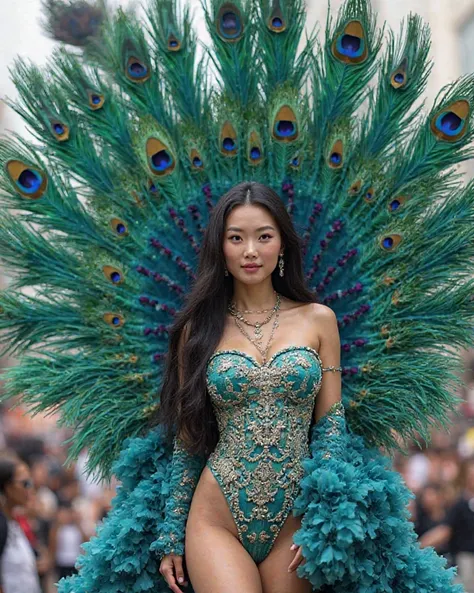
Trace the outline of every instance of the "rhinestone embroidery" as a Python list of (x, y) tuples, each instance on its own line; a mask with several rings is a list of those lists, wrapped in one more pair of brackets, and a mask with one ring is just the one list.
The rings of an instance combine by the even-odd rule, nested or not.
[[(345, 418), (345, 410), (341, 400), (333, 404), (329, 409), (326, 415), (327, 421), (329, 422), (329, 426), (325, 433), (325, 437), (330, 437), (337, 436), (341, 435), (341, 418), (344, 422)], [(331, 453), (328, 451), (323, 454), (323, 458), (327, 459), (331, 458)]]
[(209, 360), (207, 372), (207, 386), (218, 425), (220, 437), (216, 448), (206, 462), (226, 497), (242, 543), (261, 544), (270, 549), (286, 518), (293, 507), (303, 475), (302, 458), (309, 456), (309, 431), (316, 396), (321, 387), (322, 365), (317, 351), (309, 347), (291, 346), (277, 352), (265, 363), (261, 364), (248, 354), (237, 350), (218, 350)]

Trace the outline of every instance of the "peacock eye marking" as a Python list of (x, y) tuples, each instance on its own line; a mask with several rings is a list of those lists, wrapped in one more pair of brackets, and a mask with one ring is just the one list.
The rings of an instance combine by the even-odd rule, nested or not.
[(293, 109), (288, 105), (283, 105), (278, 111), (274, 119), (273, 128), (273, 138), (281, 142), (291, 142), (297, 139), (299, 135), (297, 118)]
[(469, 122), (470, 109), (470, 105), (468, 101), (463, 99), (447, 106), (442, 109), (435, 114), (431, 121), (431, 129), (434, 135), (440, 140), (448, 142), (455, 142), (463, 137), (467, 131)]
[(224, 150), (231, 151), (235, 149), (235, 143), (233, 139), (231, 138), (224, 138), (223, 143)]
[(240, 12), (235, 4), (229, 3), (225, 3), (220, 9), (217, 16), (216, 23), (217, 32), (222, 41), (229, 43), (233, 43), (237, 42), (242, 38), (244, 31), (243, 20)]
[(295, 126), (293, 122), (289, 121), (279, 121), (277, 124), (277, 133), (282, 137), (288, 137), (293, 135), (295, 131)]
[(347, 23), (343, 30), (336, 35), (332, 44), (332, 53), (335, 58), (346, 64), (360, 64), (366, 60), (368, 56), (368, 48), (365, 31), (361, 21), (354, 20)]
[(347, 55), (351, 57), (355, 57), (359, 51), (361, 46), (361, 39), (352, 35), (347, 34), (342, 36), (341, 41), (341, 46)]
[(162, 150), (157, 153), (153, 155), (151, 159), (154, 166), (156, 170), (160, 171), (164, 171), (168, 167), (169, 167), (172, 161), (171, 157), (167, 151)]
[(394, 251), (400, 244), (402, 240), (402, 236), (398, 234), (393, 234), (389, 235), (383, 236), (380, 242), (380, 246), (386, 251)]
[(22, 197), (30, 199), (38, 199), (45, 193), (48, 184), (46, 175), (42, 171), (19, 160), (10, 160), (5, 164), (5, 169), (11, 181)]

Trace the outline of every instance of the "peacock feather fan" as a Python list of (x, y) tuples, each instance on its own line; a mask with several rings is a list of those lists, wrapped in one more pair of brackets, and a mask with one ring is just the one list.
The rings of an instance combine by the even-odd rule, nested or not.
[(431, 426), (444, 427), (458, 400), (452, 394), (459, 362), (456, 349), (470, 345), (473, 319), (474, 183), (466, 185), (452, 166), (472, 157), (474, 77), (468, 76), (443, 89), (431, 110), (421, 110), (417, 103), (429, 78), (429, 30), (416, 15), (407, 18), (398, 35), (381, 30), (367, 0), (347, 0), (334, 19), (328, 18), (324, 40), (311, 33), (298, 51), (305, 24), (303, 0), (209, 0), (204, 7), (211, 43), (200, 56), (189, 10), (171, 0), (150, 0), (144, 23), (133, 13), (106, 14), (101, 4), (49, 2), (49, 31), (59, 40), (85, 49), (58, 47), (43, 70), (20, 58), (10, 70), (21, 98), (10, 105), (23, 117), (33, 135), (32, 141), (13, 136), (1, 140), (0, 255), (13, 280), (0, 296), (0, 324), (4, 352), (17, 356), (20, 364), (6, 371), (5, 398), (19, 395), (34, 413), (61, 411), (61, 422), (76, 429), (70, 460), (86, 445), (90, 450), (89, 468), (106, 479), (127, 438), (146, 434), (157, 406), (170, 326), (194, 280), (201, 240), (212, 208), (223, 193), (242, 180), (258, 180), (278, 191), (303, 239), (305, 275), (310, 286), (337, 315), (342, 343), (343, 400), (352, 430), (388, 452), (403, 447), (406, 439), (428, 440)]

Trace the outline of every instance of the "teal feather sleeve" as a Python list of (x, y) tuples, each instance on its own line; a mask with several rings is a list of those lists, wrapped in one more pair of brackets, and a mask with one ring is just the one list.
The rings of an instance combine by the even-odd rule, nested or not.
[(205, 463), (202, 457), (189, 453), (185, 448), (180, 439), (175, 438), (171, 465), (170, 488), (170, 495), (166, 503), (164, 524), (160, 527), (161, 534), (151, 548), (160, 558), (167, 554), (184, 555), (184, 549), (185, 527), (193, 494)]
[(400, 475), (390, 468), (390, 460), (377, 449), (367, 447), (362, 437), (351, 432), (346, 422), (343, 404), (337, 401), (320, 421), (311, 428), (310, 457), (303, 460), (304, 474), (299, 495), (295, 502), (293, 513), (296, 517), (303, 514), (301, 527), (294, 535), (294, 542), (302, 548), (302, 553), (306, 561), (297, 568), (298, 577), (309, 579), (316, 591), (327, 585), (336, 593), (388, 592), (405, 593), (410, 591), (462, 593), (462, 586), (453, 584), (455, 569), (445, 569), (445, 559), (437, 555), (433, 548), (420, 549), (407, 506), (412, 495), (406, 487)]
[[(175, 441), (174, 450), (168, 445), (160, 426), (145, 436), (127, 440), (118, 460), (114, 465), (114, 472), (121, 484), (107, 517), (99, 524), (96, 535), (83, 545), (84, 553), (79, 556), (77, 563), (79, 574), (62, 579), (58, 586), (58, 593), (148, 593), (166, 593), (169, 588), (163, 576), (159, 573), (160, 559), (167, 553), (182, 555), (186, 520), (195, 485), (204, 465), (199, 457), (190, 454)], [(191, 586), (185, 593), (194, 593)]]

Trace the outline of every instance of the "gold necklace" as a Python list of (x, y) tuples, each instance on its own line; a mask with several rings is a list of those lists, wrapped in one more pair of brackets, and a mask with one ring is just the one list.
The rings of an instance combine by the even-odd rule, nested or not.
[(274, 333), (276, 329), (279, 325), (279, 301), (277, 307), (275, 310), (275, 317), (272, 328), (269, 338), (268, 342), (265, 348), (264, 348), (249, 336), (239, 322), (237, 317), (233, 317), (238, 328), (245, 337), (251, 341), (262, 355), (262, 364), (265, 364), (267, 360), (267, 355)]
[[(230, 304), (230, 308), (231, 307), (233, 311), (244, 314), (245, 313), (252, 313), (254, 314), (267, 313), (274, 310), (275, 306), (273, 308), (260, 310), (240, 310), (236, 308), (236, 304), (233, 300)], [(273, 290), (273, 293), (276, 297), (276, 293), (277, 294), (275, 290)]]
[(235, 319), (238, 319), (244, 323), (249, 326), (254, 327), (254, 332), (255, 340), (261, 344), (263, 336), (262, 326), (270, 322), (274, 315), (277, 310), (279, 309), (281, 300), (280, 295), (274, 291), (276, 295), (276, 302), (275, 306), (271, 309), (271, 313), (267, 317), (266, 319), (260, 322), (251, 322), (245, 318), (240, 312), (233, 307), (234, 303), (231, 303), (228, 308), (230, 313), (234, 316)]
[(239, 311), (238, 312), (243, 314), (247, 313), (256, 314), (267, 313), (273, 310), (273, 309), (254, 310), (241, 310), (235, 309), (235, 311)]

